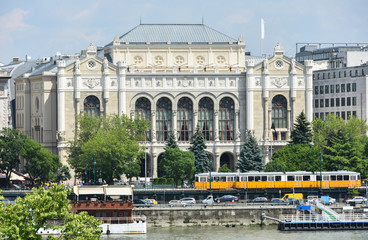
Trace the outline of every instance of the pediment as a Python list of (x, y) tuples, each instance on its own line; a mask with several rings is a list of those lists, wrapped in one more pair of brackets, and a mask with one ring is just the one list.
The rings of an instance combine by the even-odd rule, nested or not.
[[(289, 58), (282, 55), (277, 55), (268, 59), (268, 71), (270, 75), (288, 75), (292, 69), (292, 65), (295, 64), (294, 65), (295, 73), (299, 75), (304, 73), (303, 65), (299, 63), (294, 60), (294, 64), (293, 62), (293, 60)], [(257, 65), (256, 65), (254, 69), (254, 73), (260, 75), (263, 71), (263, 62), (262, 62)]]
[[(94, 56), (90, 56), (80, 59), (79, 68), (81, 74), (84, 75), (102, 75), (104, 70), (104, 65), (107, 65), (108, 72), (111, 74), (115, 74), (117, 69), (118, 68), (111, 63), (106, 60), (104, 64), (104, 60), (98, 57)], [(77, 63), (76, 64), (76, 61), (68, 66), (67, 66), (65, 70), (66, 74), (74, 74)]]

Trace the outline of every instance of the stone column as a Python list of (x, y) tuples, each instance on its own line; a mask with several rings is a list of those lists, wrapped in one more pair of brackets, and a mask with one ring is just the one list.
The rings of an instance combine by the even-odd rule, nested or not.
[(107, 105), (109, 98), (110, 79), (110, 74), (108, 68), (108, 61), (106, 57), (104, 58), (103, 67), (103, 71), (102, 75), (103, 79), (103, 91), (104, 107), (104, 111), (105, 117), (108, 113), (107, 110)]
[(177, 125), (177, 111), (175, 110), (173, 110), (172, 115), (172, 123), (173, 131), (175, 138), (176, 142), (178, 139), (178, 135), (177, 130), (178, 132)]
[(305, 67), (305, 80), (306, 86), (305, 107), (305, 111), (307, 119), (309, 122), (313, 121), (313, 70), (312, 72), (313, 64), (313, 60), (306, 60), (304, 61)]
[(254, 129), (254, 125), (253, 118), (254, 113), (253, 104), (254, 106), (253, 100), (254, 96), (253, 95), (253, 87), (254, 89), (255, 79), (253, 74), (254, 66), (254, 61), (250, 60), (246, 62), (247, 70), (246, 92), (246, 129), (248, 130), (252, 130)]
[(269, 129), (270, 125), (268, 119), (268, 109), (269, 89), (269, 78), (268, 63), (268, 59), (265, 59), (263, 63), (263, 68), (262, 75), (263, 79), (262, 84), (262, 94), (264, 106), (264, 129), (263, 133), (264, 132), (263, 136), (264, 140), (268, 139), (269, 137)]
[(196, 130), (196, 128), (198, 124), (198, 111), (196, 110), (194, 110), (193, 115), (193, 126), (194, 124), (193, 129), (193, 135)]
[(220, 151), (219, 144), (220, 146), (219, 135), (219, 113), (218, 109), (215, 109), (214, 113), (215, 121), (215, 125), (214, 123), (215, 129), (215, 138), (214, 149), (213, 170), (216, 171), (218, 170), (220, 162), (220, 156), (219, 158)]
[[(64, 77), (66, 64), (64, 60), (58, 60), (57, 63), (57, 69), (58, 67), (57, 74), (57, 98), (58, 107), (57, 109), (58, 117), (57, 121), (58, 125), (57, 131), (58, 133), (57, 137), (65, 132), (65, 95), (64, 91), (65, 83), (65, 75)], [(56, 139), (59, 140), (61, 139)]]
[(126, 82), (126, 65), (125, 61), (119, 61), (118, 64), (118, 113), (120, 117), (123, 113), (126, 113), (126, 86), (125, 88)]
[(156, 111), (151, 111), (151, 135), (152, 139), (151, 140), (152, 142), (156, 142)]

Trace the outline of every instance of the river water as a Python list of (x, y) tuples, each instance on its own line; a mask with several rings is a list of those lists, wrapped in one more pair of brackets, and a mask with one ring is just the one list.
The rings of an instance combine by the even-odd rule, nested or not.
[(346, 231), (305, 231), (287, 232), (277, 231), (277, 225), (267, 226), (262, 227), (258, 226), (238, 226), (233, 228), (229, 228), (224, 226), (208, 227), (182, 227), (160, 228), (148, 228), (147, 235), (129, 235), (103, 236), (102, 240), (114, 240), (118, 239), (137, 240), (164, 240), (168, 239), (173, 240), (218, 240), (244, 240), (242, 239), (251, 240), (268, 240), (272, 239), (283, 240), (337, 240), (341, 239), (346, 240), (361, 240), (368, 239), (368, 232), (363, 230), (352, 231), (354, 230)]

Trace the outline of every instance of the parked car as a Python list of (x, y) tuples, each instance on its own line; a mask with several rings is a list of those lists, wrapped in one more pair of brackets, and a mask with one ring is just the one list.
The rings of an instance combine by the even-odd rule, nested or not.
[(146, 201), (151, 204), (158, 204), (158, 202), (154, 199), (143, 199)]
[(214, 200), (213, 195), (208, 195), (206, 199), (202, 200), (202, 204), (213, 204), (214, 202)]
[(250, 202), (257, 203), (265, 203), (270, 201), (265, 197), (258, 197), (254, 199)]
[(288, 204), (288, 202), (284, 200), (283, 200), (280, 198), (272, 198), (270, 201), (271, 204), (280, 205), (286, 204), (284, 205)]
[(187, 204), (185, 203), (184, 203), (179, 200), (170, 200), (172, 201), (168, 201), (170, 202), (168, 203), (170, 207), (179, 206), (184, 206)]
[(227, 203), (231, 202), (233, 203), (238, 202), (238, 197), (231, 195), (225, 195), (223, 196), (215, 199), (216, 204), (217, 203)]
[(196, 204), (196, 200), (193, 198), (182, 198), (181, 200), (180, 198), (181, 203), (188, 204)]
[(146, 201), (142, 199), (134, 199), (133, 202), (133, 204), (136, 204), (147, 205), (150, 204)]
[(362, 204), (360, 203), (364, 203), (368, 200), (364, 197), (362, 196), (357, 196), (352, 199), (348, 199), (345, 201), (347, 205), (348, 204), (353, 203), (353, 201), (356, 205), (358, 203)]

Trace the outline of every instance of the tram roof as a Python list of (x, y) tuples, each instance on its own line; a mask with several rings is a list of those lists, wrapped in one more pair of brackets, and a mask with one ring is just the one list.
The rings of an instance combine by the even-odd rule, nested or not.
[[(265, 172), (251, 171), (249, 172), (245, 172), (241, 173), (235, 172), (227, 173), (211, 172), (211, 176), (215, 177), (222, 176), (250, 176), (248, 175), (256, 176), (263, 175), (261, 176), (270, 175), (318, 175), (321, 173), (318, 171), (313, 172), (315, 173), (308, 171), (304, 171), (284, 172)], [(350, 171), (342, 170), (339, 171), (326, 171), (322, 172), (322, 175), (347, 174), (358, 174), (360, 173)], [(196, 175), (198, 176), (209, 176), (209, 175), (208, 171), (207, 173), (200, 173)]]

